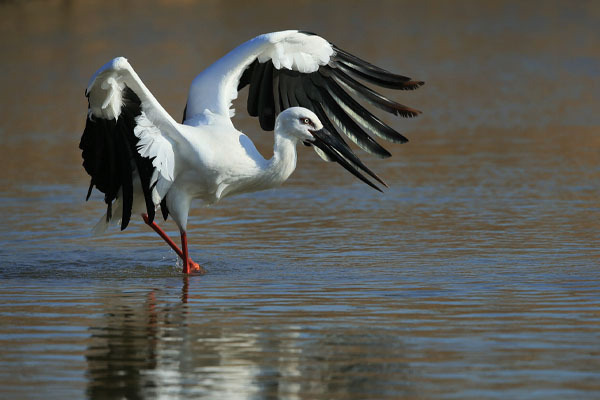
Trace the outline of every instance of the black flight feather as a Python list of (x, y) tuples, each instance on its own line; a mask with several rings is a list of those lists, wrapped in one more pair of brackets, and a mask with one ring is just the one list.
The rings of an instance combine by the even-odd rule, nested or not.
[(344, 110), (348, 114), (360, 125), (374, 134), (386, 140), (393, 142), (406, 143), (408, 139), (384, 123), (378, 118), (372, 114), (362, 106), (342, 89), (337, 83), (330, 79), (323, 79), (320, 75), (316, 75), (318, 81), (320, 86), (326, 88), (329, 93), (332, 97)]
[(273, 73), (274, 67), (271, 61), (264, 63), (263, 76), (261, 83), (261, 87), (259, 91), (258, 112), (259, 120), (261, 128), (264, 130), (270, 131), (274, 129), (275, 117), (275, 110), (273, 94)]
[(272, 72), (273, 73), (272, 88), (273, 103), (274, 107), (274, 112), (273, 119), (275, 119), (278, 114), (284, 109), (283, 106), (281, 97), (280, 92), (280, 70), (274, 68)]
[(116, 144), (115, 148), (117, 155), (118, 168), (120, 175), (122, 208), (123, 206), (121, 221), (121, 230), (125, 229), (129, 222), (131, 217), (131, 210), (133, 202), (133, 187), (131, 165), (131, 156), (125, 135), (126, 135), (124, 124), (117, 124), (118, 129), (115, 136), (116, 140)]
[(323, 68), (322, 71), (324, 75), (330, 77), (352, 94), (363, 98), (372, 105), (393, 114), (404, 117), (414, 117), (420, 114), (421, 111), (412, 108), (398, 103), (378, 93), (347, 75), (339, 69)]
[(164, 219), (166, 221), (168, 217), (169, 213), (169, 211), (166, 202), (166, 198), (163, 198), (160, 204), (161, 212)]
[(241, 90), (250, 83), (253, 71), (254, 66), (258, 63), (258, 60), (256, 60), (248, 66), (241, 75), (237, 90), (239, 91)]
[(367, 81), (375, 84), (379, 86), (393, 89), (408, 90), (412, 90), (417, 88), (425, 83), (421, 81), (412, 81), (411, 78), (389, 72), (340, 49), (334, 46), (335, 53), (333, 57), (334, 65), (343, 69)]
[(321, 87), (317, 87), (320, 96), (314, 96), (312, 99), (321, 103), (327, 114), (341, 130), (348, 137), (363, 150), (382, 158), (386, 158), (392, 155), (369, 135), (351, 118), (347, 114), (329, 93), (326, 88)]
[(154, 170), (151, 159), (140, 156), (137, 150), (138, 139), (133, 132), (136, 125), (135, 118), (141, 114), (141, 102), (138, 96), (126, 86), (122, 94), (122, 105), (119, 118), (108, 120), (89, 114), (86, 123), (79, 146), (82, 151), (83, 165), (86, 171), (91, 177), (91, 181), (86, 198), (89, 198), (93, 185), (104, 194), (104, 200), (107, 205), (107, 218), (112, 219), (112, 204), (121, 191), (123, 210), (121, 217), (121, 229), (125, 229), (130, 221), (133, 198), (133, 175), (136, 171), (140, 178), (149, 218), (153, 220), (155, 213), (151, 196), (150, 183), (151, 177)]
[(302, 80), (303, 87), (297, 87), (297, 91), (294, 94), (300, 106), (313, 110), (324, 126), (329, 135), (328, 140), (333, 145), (329, 146), (317, 146), (332, 160), (336, 161), (346, 169), (360, 179), (378, 190), (380, 190), (355, 169), (359, 168), (387, 187), (387, 184), (360, 161), (340, 135), (335, 127), (328, 117), (320, 102), (307, 94), (312, 93), (318, 97), (318, 93), (313, 86), (310, 85), (310, 79), (307, 77), (295, 77)]
[(323, 123), (325, 129), (331, 133), (336, 144), (335, 148), (339, 153), (356, 167), (361, 169), (386, 187), (389, 186), (377, 175), (368, 168), (354, 153), (337, 131), (331, 122), (327, 117), (323, 109), (319, 103), (313, 102), (314, 111), (317, 116)]
[(250, 79), (250, 87), (248, 97), (247, 106), (247, 110), (250, 116), (255, 117), (259, 115), (259, 98), (260, 94), (261, 84), (264, 74), (264, 70), (266, 67), (266, 63), (262, 63), (262, 64), (257, 61), (256, 60), (252, 69), (252, 75)]

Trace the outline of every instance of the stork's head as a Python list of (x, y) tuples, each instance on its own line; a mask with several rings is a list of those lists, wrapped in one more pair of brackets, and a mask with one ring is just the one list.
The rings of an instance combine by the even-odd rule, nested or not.
[(361, 168), (380, 183), (387, 187), (386, 183), (363, 164), (335, 130), (329, 131), (323, 127), (323, 125), (317, 116), (312, 111), (302, 107), (292, 107), (285, 110), (278, 115), (275, 124), (275, 134), (301, 142), (308, 146), (314, 146), (320, 157), (328, 161), (336, 161), (344, 168), (376, 190), (381, 191), (379, 188), (361, 174), (357, 168)]
[(280, 113), (276, 120), (275, 127), (275, 131), (285, 136), (291, 137), (306, 143), (311, 143), (315, 141), (314, 132), (322, 130), (323, 126), (318, 117), (311, 111), (302, 107), (291, 107)]

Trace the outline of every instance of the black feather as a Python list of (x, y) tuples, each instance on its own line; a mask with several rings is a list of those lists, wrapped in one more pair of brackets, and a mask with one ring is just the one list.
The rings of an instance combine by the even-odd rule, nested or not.
[(116, 198), (120, 184), (119, 179), (120, 175), (117, 170), (118, 167), (117, 162), (114, 135), (115, 137), (115, 132), (116, 120), (115, 119), (109, 121), (105, 120), (101, 120), (103, 123), (107, 132), (105, 136), (105, 146), (109, 151), (105, 152), (107, 169), (104, 175), (104, 180), (105, 190), (103, 190), (98, 186), (99, 189), (105, 193), (105, 201), (107, 204)]
[(300, 93), (302, 89), (302, 85), (300, 73), (295, 71), (285, 70), (280, 70), (280, 81), (284, 82), (285, 92), (285, 96), (287, 99), (287, 106), (284, 108), (296, 107), (301, 105), (296, 97), (296, 93)]
[(162, 215), (165, 221), (167, 220), (169, 213), (169, 211), (166, 203), (166, 199), (164, 198), (163, 198), (160, 204)]
[(273, 92), (273, 73), (274, 67), (272, 62), (266, 62), (263, 72), (263, 77), (261, 81), (261, 87), (259, 91), (258, 112), (260, 125), (263, 130), (270, 131), (274, 129), (275, 117), (275, 110)]
[(237, 90), (239, 91), (249, 84), (250, 84), (254, 66), (259, 62), (256, 60), (247, 67), (242, 74), (239, 81)]
[(183, 113), (182, 119), (182, 123), (184, 123), (187, 118), (187, 103), (186, 103)]
[(382, 184), (387, 187), (387, 184), (376, 174), (367, 167), (355, 154), (343, 139), (329, 119), (327, 117), (323, 109), (319, 103), (313, 102), (314, 111), (317, 116), (323, 123), (326, 130), (332, 134), (335, 145), (335, 149), (345, 158), (356, 167), (361, 169)]
[(353, 65), (340, 61), (335, 61), (331, 63), (334, 67), (339, 69), (348, 74), (381, 87), (399, 90), (414, 90), (424, 84), (424, 82), (407, 81), (403, 81), (392, 79), (387, 79), (379, 74), (369, 74)]
[(378, 118), (372, 114), (362, 106), (342, 89), (333, 80), (324, 78), (316, 74), (311, 76), (316, 84), (320, 87), (325, 88), (332, 97), (342, 108), (348, 114), (364, 129), (366, 129), (383, 139), (393, 142), (406, 143), (408, 139), (384, 123)]
[(364, 99), (372, 105), (390, 113), (404, 117), (414, 117), (421, 113), (421, 111), (412, 108), (398, 103), (376, 92), (352, 78), (339, 69), (332, 69), (328, 67), (321, 70), (324, 76), (330, 77), (335, 80), (338, 84), (342, 85), (347, 91), (356, 96)]
[(111, 201), (107, 203), (106, 221), (109, 222), (112, 218), (112, 201)]
[(130, 220), (133, 201), (133, 173), (137, 172), (141, 180), (148, 214), (152, 221), (155, 214), (149, 187), (150, 180), (154, 169), (151, 159), (141, 157), (137, 150), (137, 144), (139, 140), (133, 132), (136, 125), (135, 118), (141, 114), (141, 102), (139, 98), (133, 91), (126, 87), (122, 94), (122, 105), (118, 119), (107, 120), (99, 117), (88, 116), (79, 146), (82, 151), (83, 165), (86, 171), (92, 177), (87, 197), (89, 198), (93, 185), (104, 194), (104, 200), (107, 205), (107, 218), (112, 219), (112, 204), (121, 190), (123, 209), (121, 217), (122, 229), (126, 228)]
[(262, 64), (257, 61), (255, 61), (252, 68), (252, 73), (250, 81), (250, 87), (248, 96), (247, 107), (248, 112), (250, 116), (257, 117), (259, 114), (259, 100), (262, 78), (263, 80), (264, 70), (266, 67), (266, 63), (262, 63)]
[(115, 150), (117, 154), (118, 170), (120, 175), (121, 189), (121, 199), (123, 208), (121, 222), (121, 230), (126, 229), (131, 217), (131, 210), (133, 202), (133, 188), (131, 164), (131, 153), (126, 139), (123, 124), (117, 124), (118, 129), (115, 136), (116, 142)]
[(86, 197), (86, 201), (88, 201), (90, 197), (94, 186), (94, 182), (92, 178), (90, 181), (90, 183)]
[(391, 157), (391, 154), (370, 136), (352, 119), (346, 113), (329, 93), (326, 88), (320, 87), (316, 87), (308, 94), (311, 99), (320, 103), (323, 107), (329, 117), (333, 119), (335, 123), (345, 135), (349, 137), (352, 141), (365, 151), (383, 158)]
[(280, 92), (280, 70), (275, 68), (274, 67), (273, 72), (272, 93), (273, 97), (274, 111), (274, 119), (281, 111), (285, 109), (283, 106), (281, 97)]
[(361, 59), (334, 46), (335, 53), (332, 59), (334, 65), (344, 70), (344, 72), (348, 72), (357, 76), (364, 80), (375, 84), (379, 86), (393, 89), (408, 90), (412, 90), (417, 88), (425, 83), (421, 81), (413, 81), (408, 77), (392, 73), (386, 70), (373, 65)]

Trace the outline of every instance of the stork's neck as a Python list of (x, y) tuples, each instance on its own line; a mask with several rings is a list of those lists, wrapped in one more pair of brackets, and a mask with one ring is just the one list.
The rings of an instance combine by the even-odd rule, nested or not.
[(279, 185), (288, 179), (296, 167), (297, 156), (296, 149), (297, 139), (280, 134), (276, 128), (274, 137), (275, 137), (273, 153), (273, 157), (267, 162), (267, 165), (262, 174), (261, 178), (271, 187)]

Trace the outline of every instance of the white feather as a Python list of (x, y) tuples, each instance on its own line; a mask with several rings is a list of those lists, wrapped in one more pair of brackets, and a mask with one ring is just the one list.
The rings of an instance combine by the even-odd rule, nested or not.
[(98, 77), (101, 82), (100, 86), (94, 88), (95, 90), (91, 91), (89, 96), (90, 104), (90, 112), (92, 116), (109, 120), (118, 118), (122, 104), (122, 91), (124, 87), (123, 83), (119, 81), (111, 71), (108, 71)]
[(309, 35), (295, 31), (287, 31), (280, 35), (274, 34), (273, 45), (268, 47), (258, 55), (259, 62), (273, 61), (274, 66), (279, 69), (284, 68), (297, 71), (304, 73), (309, 73), (317, 71), (320, 66), (328, 63), (330, 58), (334, 51), (331, 45), (324, 39), (315, 35)]
[(156, 185), (152, 193), (154, 205), (159, 204), (164, 197), (174, 179), (175, 163), (175, 158), (172, 139), (162, 134), (160, 130), (149, 120), (145, 112), (143, 111), (136, 119), (136, 126), (133, 133), (139, 138), (138, 146), (138, 152), (142, 157), (151, 158), (155, 171), (150, 182), (150, 187)]

